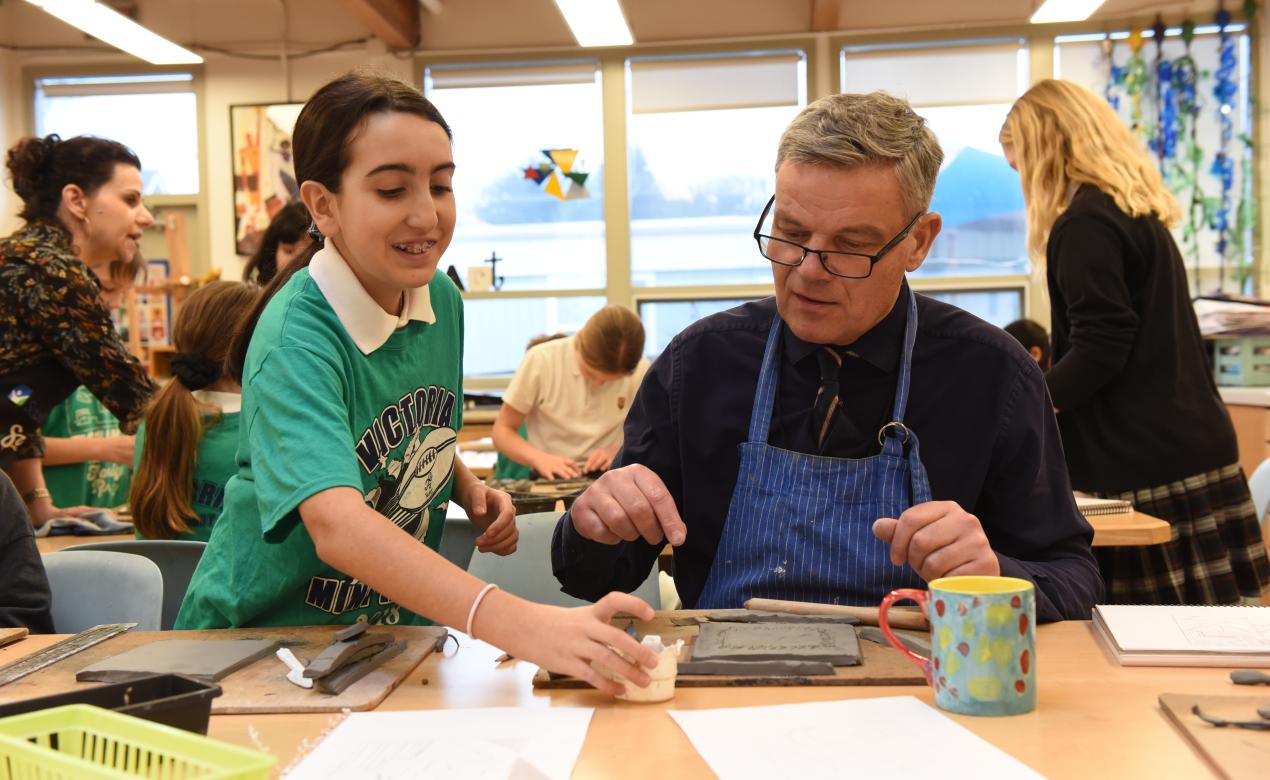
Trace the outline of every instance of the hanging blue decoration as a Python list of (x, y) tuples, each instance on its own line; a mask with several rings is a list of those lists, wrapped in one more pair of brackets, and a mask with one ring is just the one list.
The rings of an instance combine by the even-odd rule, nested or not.
[(1108, 70), (1108, 78), (1104, 90), (1104, 97), (1113, 109), (1119, 110), (1120, 96), (1115, 92), (1115, 88), (1123, 83), (1125, 78), (1125, 69), (1114, 62), (1114, 44), (1109, 33), (1102, 42), (1102, 48)]
[(1170, 163), (1176, 155), (1177, 129), (1177, 99), (1173, 83), (1173, 64), (1163, 56), (1163, 46), (1166, 29), (1162, 19), (1158, 15), (1152, 30), (1156, 49), (1154, 66), (1155, 76), (1156, 124), (1149, 138), (1149, 147), (1156, 156), (1162, 176), (1168, 177)]
[(1220, 144), (1209, 171), (1220, 183), (1220, 201), (1211, 216), (1211, 226), (1217, 235), (1216, 251), (1219, 257), (1218, 287), (1223, 289), (1227, 256), (1231, 241), (1231, 223), (1230, 216), (1235, 166), (1229, 152), (1234, 133), (1233, 113), (1237, 89), (1235, 77), (1237, 66), (1234, 42), (1227, 28), (1231, 20), (1230, 14), (1222, 6), (1217, 13), (1215, 20), (1218, 27), (1219, 45), (1218, 67), (1214, 74), (1213, 94), (1217, 101), (1218, 119), (1220, 127)]
[[(1199, 69), (1194, 59), (1192, 49), (1196, 24), (1188, 19), (1182, 24), (1181, 31), (1184, 53), (1171, 63), (1171, 85), (1176, 98), (1177, 137), (1181, 139), (1182, 148), (1179, 160), (1171, 167), (1169, 179), (1180, 202), (1187, 205), (1187, 215), (1181, 227), (1181, 242), (1184, 253), (1191, 260), (1193, 271), (1191, 278), (1195, 295), (1201, 294), (1200, 273), (1201, 275), (1199, 233), (1206, 224), (1205, 198), (1200, 181), (1200, 175), (1204, 154), (1198, 140), (1198, 128), (1201, 106), (1198, 96)], [(1189, 191), (1190, 198), (1183, 197)]]

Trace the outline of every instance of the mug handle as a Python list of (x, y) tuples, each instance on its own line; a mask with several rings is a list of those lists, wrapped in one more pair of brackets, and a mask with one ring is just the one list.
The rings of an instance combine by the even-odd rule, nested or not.
[(899, 589), (893, 591), (886, 596), (880, 604), (878, 616), (880, 629), (889, 643), (909, 658), (923, 673), (929, 684), (933, 684), (931, 663), (929, 659), (914, 652), (902, 643), (894, 634), (888, 622), (888, 610), (895, 602), (903, 600), (911, 600), (917, 602), (925, 614), (929, 615), (928, 604), (929, 592), (924, 590), (910, 589)]

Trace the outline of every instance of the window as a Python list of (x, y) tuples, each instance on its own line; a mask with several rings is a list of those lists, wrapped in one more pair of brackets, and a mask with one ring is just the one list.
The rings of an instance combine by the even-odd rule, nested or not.
[(35, 80), (34, 114), (36, 133), (41, 136), (56, 133), (64, 138), (87, 134), (115, 140), (131, 148), (142, 162), (143, 190), (146, 195), (185, 195), (198, 193), (200, 189), (197, 109), (192, 73), (168, 73), (163, 74), (41, 78)]
[(645, 329), (645, 355), (650, 359), (654, 359), (664, 351), (673, 337), (698, 320), (711, 315), (740, 305), (752, 299), (699, 299), (695, 300), (644, 300), (639, 303), (638, 313)]
[[(1219, 234), (1211, 227), (1220, 204), (1221, 182), (1211, 169), (1221, 141), (1219, 103), (1213, 92), (1220, 61), (1219, 40), (1215, 27), (1197, 27), (1190, 54), (1200, 75), (1197, 86), (1199, 113), (1195, 127), (1194, 146), (1180, 116), (1174, 126), (1173, 153), (1160, 166), (1184, 213), (1184, 222), (1173, 231), (1195, 292), (1216, 290), (1253, 293), (1252, 265), (1253, 253), (1252, 229), (1251, 148), (1240, 140), (1253, 134), (1249, 76), (1251, 62), (1249, 38), (1243, 25), (1229, 26), (1237, 65), (1232, 79), (1237, 90), (1232, 102), (1232, 140), (1227, 150), (1234, 165), (1227, 217), (1234, 229), (1228, 236), (1230, 244), (1224, 264), (1217, 249)], [(1055, 40), (1054, 75), (1083, 85), (1113, 101), (1122, 119), (1133, 129), (1147, 147), (1159, 123), (1159, 104), (1155, 87), (1156, 45), (1148, 38), (1140, 49), (1147, 79), (1136, 102), (1122, 83), (1109, 85), (1111, 64), (1126, 69), (1131, 55), (1126, 33), (1111, 33), (1111, 58), (1105, 50), (1106, 35), (1061, 36)], [(1162, 51), (1163, 59), (1174, 64), (1187, 52), (1178, 28), (1167, 30)], [(1165, 94), (1178, 95), (1179, 84)], [(1245, 210), (1245, 221), (1240, 225), (1240, 211)]]
[(1023, 291), (1019, 289), (1000, 289), (998, 290), (918, 290), (918, 292), (965, 310), (998, 327), (1003, 327), (1023, 316)]
[(498, 255), (497, 275), (503, 291), (593, 289), (605, 286), (606, 253), (603, 214), (603, 138), (601, 91), (598, 66), (592, 62), (517, 66), (430, 66), (425, 73), (425, 91), (453, 129), (456, 170), (454, 181), (458, 212), (454, 237), (444, 259), (466, 279), (468, 269)]
[(467, 377), (511, 375), (518, 367), (530, 339), (540, 335), (577, 332), (591, 315), (606, 305), (606, 298), (598, 296), (515, 297), (498, 296), (469, 299), (464, 302), (465, 341), (464, 354), (464, 372)]
[(754, 224), (774, 187), (774, 159), (780, 134), (805, 103), (805, 61), (800, 51), (719, 57), (634, 58), (629, 61), (629, 112), (627, 122), (632, 284), (638, 287), (771, 283), (770, 265), (758, 253), (751, 236)]

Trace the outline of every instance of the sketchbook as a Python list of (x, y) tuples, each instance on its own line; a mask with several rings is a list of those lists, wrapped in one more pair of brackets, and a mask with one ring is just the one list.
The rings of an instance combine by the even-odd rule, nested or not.
[(1097, 605), (1093, 613), (1094, 631), (1123, 666), (1138, 666), (1270, 667), (1270, 607), (1238, 606)]
[(1080, 495), (1076, 495), (1075, 499), (1078, 510), (1087, 517), (1129, 513), (1133, 511), (1133, 505), (1127, 501), (1116, 499), (1104, 499)]

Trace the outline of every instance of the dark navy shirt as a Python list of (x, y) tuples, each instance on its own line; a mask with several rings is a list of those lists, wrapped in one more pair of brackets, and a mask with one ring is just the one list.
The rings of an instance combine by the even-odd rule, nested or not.
[[(1090, 546), (1093, 530), (1076, 509), (1048, 392), (1040, 368), (1010, 336), (960, 309), (917, 294), (918, 322), (906, 423), (918, 436), (934, 499), (954, 501), (978, 517), (1006, 575), (1028, 579), (1037, 584), (1037, 620), (1086, 619), (1102, 594), (1102, 584)], [(685, 607), (692, 608), (702, 591), (722, 534), (738, 472), (740, 444), (746, 439), (764, 347), (777, 306), (772, 297), (704, 318), (677, 335), (647, 373), (624, 424), (624, 445), (613, 467), (641, 463), (658, 474), (673, 496), (688, 530), (685, 544), (675, 549), (674, 580)], [(881, 452), (877, 432), (891, 417), (910, 292), (905, 283), (890, 314), (853, 344), (845, 346), (840, 378), (840, 407), (822, 454), (835, 457), (869, 457)], [(555, 532), (552, 551), (554, 572), (567, 593), (594, 601), (612, 590), (632, 591), (647, 577), (661, 547), (638, 540), (609, 546), (580, 537), (566, 512)], [(802, 341), (784, 328), (777, 402), (769, 434), (770, 445), (805, 453), (818, 453), (812, 409), (821, 380), (815, 345)]]

